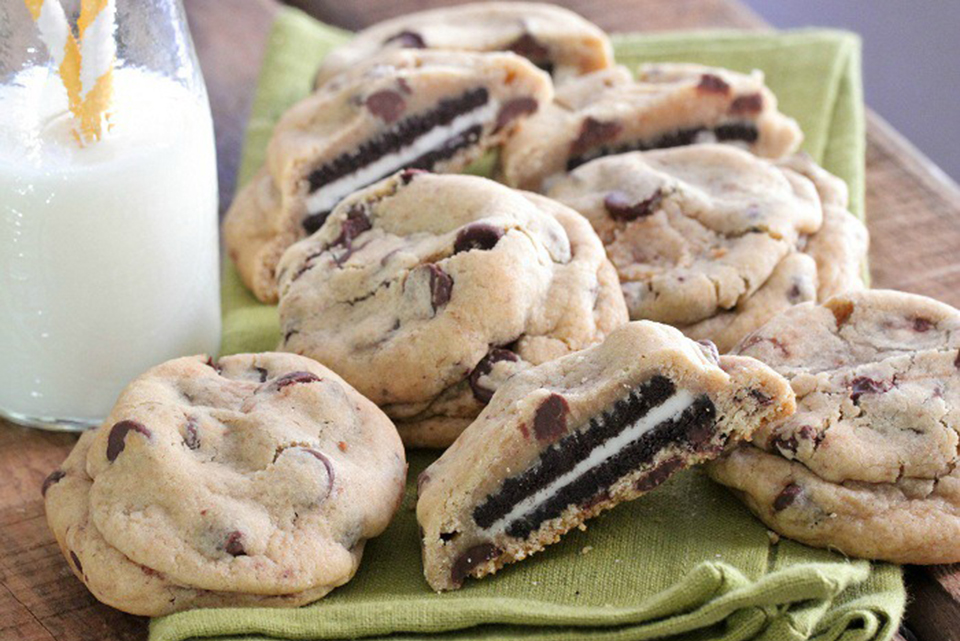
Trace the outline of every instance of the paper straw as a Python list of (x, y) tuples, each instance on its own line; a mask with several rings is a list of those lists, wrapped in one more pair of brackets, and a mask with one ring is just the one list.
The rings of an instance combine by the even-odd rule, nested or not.
[(40, 32), (40, 38), (57, 66), (59, 75), (68, 95), (69, 107), (72, 113), (79, 118), (81, 110), (80, 51), (64, 11), (58, 0), (25, 0), (26, 5)]
[(80, 133), (82, 141), (98, 140), (102, 137), (105, 121), (108, 120), (113, 90), (113, 71), (116, 55), (116, 46), (114, 37), (116, 14), (115, 0), (81, 0), (81, 11), (78, 23), (81, 53), (80, 80), (81, 114)]

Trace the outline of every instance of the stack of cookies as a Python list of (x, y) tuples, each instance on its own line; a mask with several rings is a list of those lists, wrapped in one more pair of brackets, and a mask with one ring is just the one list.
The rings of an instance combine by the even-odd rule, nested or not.
[[(847, 209), (846, 186), (797, 150), (803, 137), (795, 121), (780, 112), (761, 75), (686, 64), (657, 64), (631, 70), (615, 65), (609, 40), (598, 27), (559, 7), (530, 3), (483, 3), (414, 14), (375, 25), (326, 57), (311, 93), (278, 121), (262, 169), (236, 199), (224, 223), (225, 243), (243, 281), (262, 302), (278, 302), (283, 336), (277, 353), (185, 358), (161, 365), (131, 383), (102, 427), (83, 436), (74, 452), (44, 485), (50, 523), (72, 568), (98, 598), (128, 612), (156, 615), (193, 607), (247, 604), (293, 606), (317, 599), (353, 577), (366, 540), (382, 532), (398, 507), (405, 481), (404, 447), (448, 448), (419, 478), (417, 508), (426, 580), (436, 590), (452, 589), (536, 553), (585, 520), (656, 488), (681, 469), (708, 462), (711, 477), (733, 488), (767, 526), (793, 539), (863, 557), (924, 563), (960, 560), (960, 483), (955, 479), (960, 428), (959, 311), (921, 297), (865, 290), (861, 272), (868, 244), (866, 228)], [(492, 180), (462, 172), (490, 153), (497, 156)]]

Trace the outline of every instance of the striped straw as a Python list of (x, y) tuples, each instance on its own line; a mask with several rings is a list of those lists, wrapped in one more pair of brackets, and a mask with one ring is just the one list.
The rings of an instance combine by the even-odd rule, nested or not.
[(69, 107), (74, 116), (79, 117), (81, 112), (80, 51), (62, 7), (58, 0), (25, 0), (26, 5), (39, 30), (41, 40), (57, 66), (59, 75), (68, 95)]
[(116, 56), (116, 45), (114, 37), (116, 14), (115, 0), (81, 0), (81, 11), (78, 23), (81, 50), (80, 83), (81, 112), (80, 133), (81, 141), (98, 140), (102, 137), (105, 120), (108, 122), (113, 90), (113, 69)]

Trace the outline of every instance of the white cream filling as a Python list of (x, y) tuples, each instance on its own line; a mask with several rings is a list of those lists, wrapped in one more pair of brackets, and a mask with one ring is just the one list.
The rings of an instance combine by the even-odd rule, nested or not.
[(576, 464), (573, 468), (530, 496), (517, 503), (510, 512), (482, 531), (489, 533), (500, 532), (510, 524), (534, 511), (538, 507), (591, 469), (600, 465), (617, 454), (626, 446), (663, 422), (674, 419), (691, 406), (695, 399), (694, 395), (685, 390), (679, 390), (662, 404), (652, 409), (645, 415), (615, 436), (593, 449), (585, 459)]
[(444, 143), (477, 125), (490, 121), (496, 117), (499, 106), (497, 101), (492, 100), (479, 108), (456, 117), (447, 125), (435, 127), (415, 140), (408, 146), (382, 157), (351, 174), (346, 175), (325, 185), (307, 197), (306, 201), (308, 212), (312, 214), (330, 210), (343, 198), (351, 193), (401, 169), (410, 162), (439, 147)]

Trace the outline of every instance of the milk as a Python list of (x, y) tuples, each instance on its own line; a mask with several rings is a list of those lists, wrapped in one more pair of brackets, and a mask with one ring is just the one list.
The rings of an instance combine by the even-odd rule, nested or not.
[(125, 384), (150, 367), (176, 356), (217, 352), (220, 336), (219, 261), (217, 226), (217, 178), (212, 124), (207, 101), (173, 80), (134, 68), (118, 68), (115, 73), (115, 99), (110, 131), (102, 141), (81, 148), (73, 139), (65, 92), (56, 75), (33, 67), (0, 86), (0, 413), (24, 423), (55, 423), (64, 428), (97, 424), (107, 414)]

